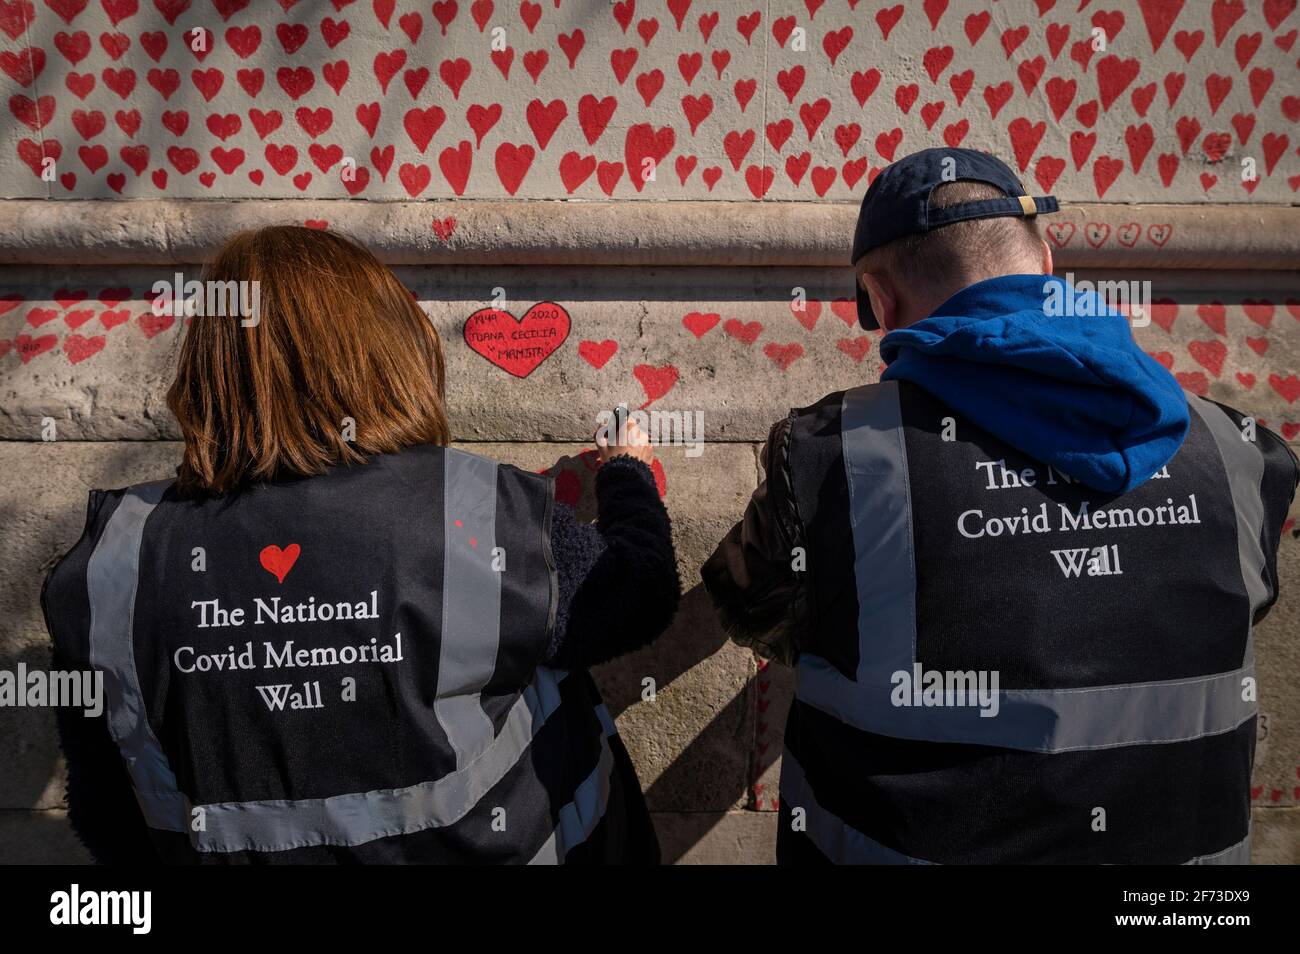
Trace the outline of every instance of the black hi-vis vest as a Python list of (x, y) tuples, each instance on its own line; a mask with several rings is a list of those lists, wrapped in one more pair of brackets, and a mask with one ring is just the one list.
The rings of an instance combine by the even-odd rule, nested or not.
[(1295, 460), (1278, 438), (1260, 428), (1255, 443), (1235, 412), (1189, 396), (1191, 426), (1183, 447), (1164, 469), (1133, 491), (1118, 496), (1089, 489), (991, 436), (913, 384), (889, 382), (841, 393), (792, 416), (788, 467), (807, 542), (807, 573), (816, 624), (802, 639), (781, 779), (782, 811), (777, 856), (784, 861), (895, 863), (1243, 863), (1249, 861), (1249, 789), (1257, 710), (1251, 628), (1276, 597), (1276, 546), (1296, 482)]
[(146, 825), (164, 859), (182, 862), (551, 862), (600, 859), (617, 848), (602, 824), (610, 787), (612, 723), (588, 675), (541, 666), (555, 623), (557, 587), (549, 540), (553, 494), (550, 479), (454, 450), (424, 445), (315, 477), (262, 485), (219, 499), (183, 500), (168, 481), (92, 495), (86, 534), (50, 575), (44, 601), (56, 647), (67, 662), (104, 672), (108, 726), (128, 770)]

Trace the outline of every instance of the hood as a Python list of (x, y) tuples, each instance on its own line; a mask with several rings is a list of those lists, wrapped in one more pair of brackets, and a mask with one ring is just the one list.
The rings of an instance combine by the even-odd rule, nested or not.
[(1126, 318), (1105, 306), (1092, 292), (1080, 292), (1057, 277), (1042, 275), (1012, 275), (981, 281), (952, 296), (929, 317), (909, 327), (889, 332), (880, 343), (881, 358), (889, 364), (881, 380), (909, 380), (959, 411), (969, 420), (1026, 454), (1097, 490), (1119, 493), (1134, 489), (1163, 467), (1180, 448), (1190, 423), (1186, 397), (1171, 374), (1135, 344)]

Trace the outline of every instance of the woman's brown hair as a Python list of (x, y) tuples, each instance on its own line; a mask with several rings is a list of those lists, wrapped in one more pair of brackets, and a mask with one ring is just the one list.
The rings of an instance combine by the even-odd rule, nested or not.
[(444, 407), (444, 357), (437, 332), (402, 282), (366, 249), (334, 233), (295, 226), (276, 226), (236, 235), (220, 251), (203, 275), (207, 283), (255, 282), (257, 313), (246, 323), (237, 314), (193, 316), (181, 347), (176, 377), (167, 395), (167, 404), (179, 422), (185, 446), (179, 477), (180, 489), (192, 493), (223, 494), (252, 481), (321, 473), (333, 464), (362, 462), (369, 456), (423, 443), (446, 444), (450, 435)]

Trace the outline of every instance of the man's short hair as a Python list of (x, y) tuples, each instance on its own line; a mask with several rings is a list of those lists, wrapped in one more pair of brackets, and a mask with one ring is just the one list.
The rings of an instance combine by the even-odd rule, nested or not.
[[(1041, 238), (1034, 218), (998, 217), (957, 222), (926, 233), (910, 235), (874, 249), (863, 256), (862, 265), (866, 271), (886, 274), (905, 283), (938, 281), (1013, 273), (1021, 269), (1016, 263), (1038, 261), (1041, 256)], [(940, 185), (931, 194), (930, 207), (936, 209), (976, 201), (1003, 197), (1004, 193), (992, 185), (974, 181), (957, 181)]]

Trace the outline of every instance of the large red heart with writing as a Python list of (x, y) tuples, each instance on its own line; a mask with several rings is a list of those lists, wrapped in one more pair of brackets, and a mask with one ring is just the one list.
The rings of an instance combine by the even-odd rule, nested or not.
[(301, 551), (300, 545), (293, 543), (282, 549), (276, 545), (270, 545), (260, 550), (259, 559), (262, 567), (276, 577), (279, 583), (283, 583), (285, 577), (294, 565)]
[(571, 320), (566, 310), (558, 304), (549, 301), (535, 304), (518, 320), (506, 310), (490, 307), (479, 310), (469, 317), (464, 326), (464, 339), (470, 348), (515, 377), (526, 378), (565, 342), (570, 332)]

